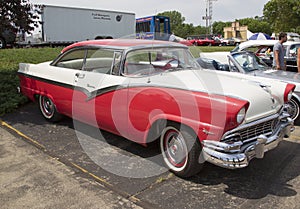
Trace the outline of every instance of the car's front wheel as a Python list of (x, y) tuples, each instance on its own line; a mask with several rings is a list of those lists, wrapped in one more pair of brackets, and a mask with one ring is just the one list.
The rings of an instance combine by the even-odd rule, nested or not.
[(163, 130), (160, 141), (160, 145), (163, 158), (165, 163), (170, 170), (176, 175), (184, 178), (192, 176), (198, 173), (201, 169), (204, 162), (201, 157), (201, 151), (202, 149), (199, 141), (196, 135), (188, 128), (184, 126), (181, 126), (177, 124), (168, 124)]
[(62, 119), (62, 115), (61, 114), (57, 112), (55, 105), (51, 99), (49, 97), (40, 95), (39, 98), (39, 108), (41, 112), (45, 119), (52, 122), (56, 122)]

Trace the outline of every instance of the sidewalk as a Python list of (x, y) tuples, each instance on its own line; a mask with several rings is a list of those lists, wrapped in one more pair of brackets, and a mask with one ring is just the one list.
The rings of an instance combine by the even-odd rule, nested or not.
[(44, 208), (77, 208), (97, 208), (101, 209), (120, 208), (141, 208), (120, 195), (111, 191), (94, 181), (84, 178), (77, 174), (71, 169), (62, 163), (52, 158), (37, 148), (14, 136), (0, 126), (0, 196), (1, 208), (5, 209), (18, 208)]

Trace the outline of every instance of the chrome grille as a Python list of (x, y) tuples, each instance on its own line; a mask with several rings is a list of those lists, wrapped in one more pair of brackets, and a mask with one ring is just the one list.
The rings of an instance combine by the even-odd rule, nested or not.
[(260, 135), (262, 134), (268, 137), (268, 136), (272, 135), (273, 132), (278, 124), (278, 119), (277, 117), (266, 121), (254, 124), (252, 126), (248, 126), (244, 128), (239, 128), (238, 130), (232, 131), (224, 137), (223, 141), (228, 142), (232, 141), (232, 140), (236, 141), (236, 140), (244, 142), (247, 142), (255, 139)]
[(276, 124), (277, 119), (273, 119), (273, 120), (268, 121), (252, 126), (251, 127), (240, 130), (240, 132), (239, 133), (242, 141), (246, 141), (251, 140), (257, 137), (262, 134), (263, 134), (266, 136), (268, 136), (272, 134), (274, 130), (274, 127)]

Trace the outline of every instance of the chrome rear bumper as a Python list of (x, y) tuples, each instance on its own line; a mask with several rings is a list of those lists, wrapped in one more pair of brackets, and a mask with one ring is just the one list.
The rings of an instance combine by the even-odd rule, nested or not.
[(279, 124), (276, 129), (271, 136), (268, 137), (262, 134), (258, 136), (255, 140), (244, 144), (243, 142), (239, 141), (233, 143), (229, 143), (207, 140), (202, 141), (203, 147), (203, 155), (205, 160), (218, 166), (224, 167), (229, 169), (242, 168), (248, 166), (251, 159), (256, 158), (264, 158), (264, 153), (275, 148), (282, 141), (284, 137), (289, 137), (291, 133), (294, 129), (293, 120), (285, 114), (285, 118), (281, 115), (280, 119)]

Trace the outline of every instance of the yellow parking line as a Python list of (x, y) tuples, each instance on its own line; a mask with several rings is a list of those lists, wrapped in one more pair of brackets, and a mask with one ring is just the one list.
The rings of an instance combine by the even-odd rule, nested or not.
[(37, 146), (42, 149), (45, 149), (45, 147), (41, 144), (27, 136), (21, 132), (16, 129), (5, 122), (1, 120), (0, 121), (2, 126), (4, 126), (10, 129), (15, 132), (20, 136), (26, 139), (32, 143), (33, 143)]
[(135, 203), (141, 202), (141, 200), (134, 195), (130, 197), (129, 196), (129, 200), (130, 200)]
[[(16, 129), (5, 122), (1, 120), (0, 121), (1, 125), (6, 127), (17, 133), (20, 136), (33, 143), (39, 147), (40, 148), (45, 150), (45, 146), (44, 146), (36, 141), (32, 139)], [(95, 179), (107, 185), (112, 186), (111, 184), (106, 181), (106, 180), (95, 175), (87, 171), (87, 170), (72, 162), (70, 162), (72, 165), (81, 171), (88, 174), (89, 175)], [(56, 158), (53, 159), (57, 160)]]
[(85, 169), (78, 165), (72, 162), (71, 163), (72, 165), (83, 172), (86, 173), (95, 179), (107, 185), (112, 186), (112, 185), (105, 180), (106, 179), (101, 178), (96, 175), (92, 173), (91, 173)]

